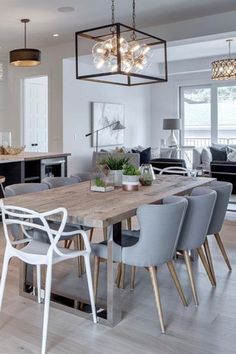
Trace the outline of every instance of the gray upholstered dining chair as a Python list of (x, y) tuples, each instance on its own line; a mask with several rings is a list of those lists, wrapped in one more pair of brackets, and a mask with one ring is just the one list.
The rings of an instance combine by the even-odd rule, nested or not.
[(81, 173), (76, 173), (71, 175), (70, 177), (75, 178), (79, 181), (77, 182), (82, 182), (90, 180), (91, 176), (91, 173), (89, 172), (79, 172)]
[[(220, 236), (220, 232), (222, 228), (224, 221), (229, 201), (232, 191), (232, 184), (228, 182), (214, 181), (208, 186), (217, 193), (217, 197), (213, 213), (210, 224), (208, 230), (207, 235), (214, 235), (218, 245), (226, 263), (230, 272), (232, 269), (231, 265)], [(216, 284), (216, 279), (213, 264), (210, 250), (208, 240), (206, 237), (204, 244), (205, 251), (208, 261), (213, 278)]]
[[(113, 257), (114, 262), (122, 263), (133, 266), (148, 268), (152, 283), (156, 302), (156, 305), (160, 320), (161, 332), (165, 333), (165, 329), (159, 290), (157, 279), (157, 267), (166, 263), (176, 286), (182, 302), (187, 307), (187, 303), (184, 295), (176, 272), (172, 260), (175, 251), (187, 206), (187, 200), (182, 197), (171, 197), (163, 200), (163, 205), (143, 205), (137, 209), (137, 215), (140, 225), (140, 229), (138, 237), (130, 236), (125, 237), (122, 241), (121, 247), (115, 243)], [(98, 285), (99, 269), (100, 259), (107, 259), (107, 246), (105, 242), (92, 245), (92, 250), (95, 256), (94, 271), (94, 292), (96, 297)], [(129, 239), (130, 245), (122, 243), (128, 240)]]
[[(47, 184), (50, 189), (64, 186), (76, 184), (80, 182), (77, 177), (47, 177), (42, 180), (43, 183)], [(94, 229), (90, 227), (85, 227), (80, 225), (74, 224), (70, 224), (71, 227), (75, 227), (80, 230), (82, 229), (85, 231), (91, 230), (90, 231), (90, 235), (89, 239), (91, 243), (91, 241), (93, 236)], [(71, 241), (68, 241), (65, 246), (68, 248), (70, 247), (71, 243)]]
[[(80, 183), (79, 182), (78, 178), (74, 177), (47, 177), (42, 180), (43, 183), (47, 184), (50, 189), (65, 186), (72, 185)], [(70, 248), (73, 240), (74, 242), (74, 248), (80, 250), (82, 250), (84, 247), (83, 241), (81, 237), (75, 237), (72, 241), (72, 239), (68, 240), (65, 240), (65, 248)], [(93, 235), (94, 231), (94, 228), (80, 225), (81, 224), (75, 224), (67, 223), (66, 226), (75, 230), (79, 230), (90, 231), (89, 241), (91, 242), (92, 240)], [(78, 272), (79, 276), (83, 274), (84, 272), (84, 268), (83, 259), (80, 257), (78, 257)]]
[(76, 184), (79, 182), (77, 178), (73, 177), (46, 177), (42, 180), (42, 184), (43, 183), (47, 184), (50, 189), (64, 186), (69, 185)]
[(214, 280), (212, 277), (209, 266), (206, 259), (202, 248), (207, 235), (208, 228), (210, 223), (216, 199), (217, 195), (216, 192), (208, 188), (196, 187), (192, 192), (190, 196), (186, 197), (188, 201), (188, 206), (183, 225), (180, 235), (177, 247), (177, 250), (183, 251), (184, 258), (186, 265), (191, 287), (192, 292), (194, 300), (196, 307), (199, 304), (191, 263), (189, 252), (196, 249), (206, 271), (212, 286), (215, 286)]

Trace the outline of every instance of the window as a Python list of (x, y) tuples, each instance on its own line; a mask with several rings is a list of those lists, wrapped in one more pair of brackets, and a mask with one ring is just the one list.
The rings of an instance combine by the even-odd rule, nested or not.
[(236, 144), (236, 86), (230, 85), (226, 86), (220, 85), (211, 85), (207, 86), (202, 86), (182, 87), (180, 91), (181, 99), (182, 132), (181, 140), (183, 145), (200, 147), (209, 146), (212, 142), (216, 142), (224, 144)]

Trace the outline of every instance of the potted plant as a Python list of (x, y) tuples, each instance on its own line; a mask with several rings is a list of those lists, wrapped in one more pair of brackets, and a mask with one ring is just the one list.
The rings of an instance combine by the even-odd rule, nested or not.
[(128, 163), (123, 166), (122, 175), (122, 186), (123, 190), (128, 191), (137, 191), (139, 188), (139, 184), (140, 170), (135, 167), (134, 165)]
[(114, 186), (121, 186), (122, 184), (122, 169), (124, 165), (128, 163), (129, 159), (128, 157), (120, 157), (109, 155), (107, 158), (100, 161), (100, 166), (101, 164), (104, 168), (108, 168), (110, 170), (110, 174), (112, 177), (114, 181)]
[(90, 190), (96, 192), (108, 192), (114, 190), (114, 186), (109, 177), (107, 173), (99, 172), (97, 172), (93, 174), (90, 182)]

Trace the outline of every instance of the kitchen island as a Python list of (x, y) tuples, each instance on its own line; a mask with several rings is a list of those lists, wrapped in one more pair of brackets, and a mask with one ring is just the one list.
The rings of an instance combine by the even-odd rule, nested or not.
[(0, 155), (0, 175), (5, 176), (5, 185), (9, 185), (17, 183), (40, 182), (42, 181), (42, 179), (48, 176), (67, 176), (67, 158), (72, 154), (68, 153), (63, 153), (51, 152), (47, 153), (35, 152), (23, 152), (17, 155)]

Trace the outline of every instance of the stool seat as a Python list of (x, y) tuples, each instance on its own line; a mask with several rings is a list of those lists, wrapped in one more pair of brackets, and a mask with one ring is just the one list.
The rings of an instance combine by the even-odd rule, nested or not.
[(0, 176), (0, 184), (4, 183), (5, 181), (5, 176)]

